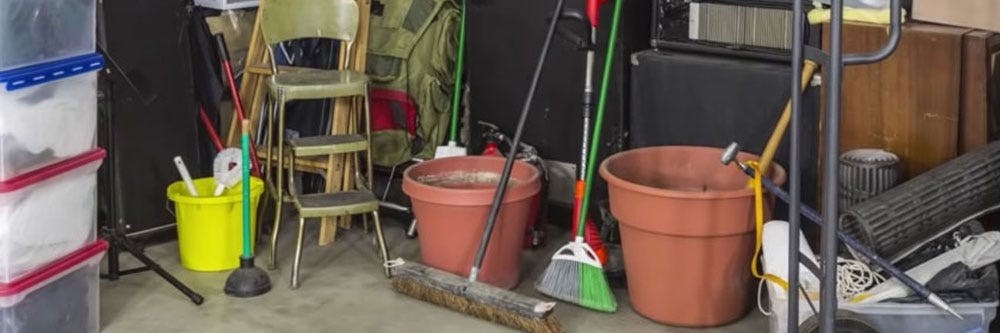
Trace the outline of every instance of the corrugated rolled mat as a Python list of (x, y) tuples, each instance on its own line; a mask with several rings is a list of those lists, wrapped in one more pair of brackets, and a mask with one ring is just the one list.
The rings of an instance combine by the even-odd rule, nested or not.
[(845, 232), (861, 241), (892, 262), (896, 262), (927, 242), (932, 240), (974, 217), (996, 209), (1000, 203), (1000, 140), (989, 144), (952, 160), (861, 203), (855, 205), (843, 212), (839, 222)]

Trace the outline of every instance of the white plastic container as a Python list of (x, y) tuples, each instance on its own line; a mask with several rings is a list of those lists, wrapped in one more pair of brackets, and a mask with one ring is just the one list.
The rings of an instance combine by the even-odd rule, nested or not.
[(0, 283), (10, 282), (82, 247), (96, 239), (97, 172), (105, 155), (104, 149), (96, 149), (87, 153), (0, 183)]
[(10, 283), (0, 284), (0, 332), (10, 333), (33, 332), (98, 332), (100, 328), (99, 283), (100, 263), (108, 244), (102, 240), (98, 240), (34, 272), (30, 275)]
[(0, 182), (96, 148), (97, 116), (97, 70), (103, 67), (102, 56), (95, 54), (0, 73)]
[(2, 71), (95, 52), (96, 20), (96, 0), (2, 0), (0, 4), (0, 71)]

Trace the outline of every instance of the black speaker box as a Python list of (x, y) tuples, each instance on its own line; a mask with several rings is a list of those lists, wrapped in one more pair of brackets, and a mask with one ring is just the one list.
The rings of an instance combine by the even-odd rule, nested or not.
[[(131, 234), (160, 230), (173, 224), (172, 205), (166, 197), (167, 186), (181, 178), (171, 159), (181, 155), (194, 178), (211, 175), (211, 161), (203, 161), (189, 49), (188, 29), (189, 19), (187, 8), (183, 1), (147, 1), (105, 0), (100, 4), (98, 40), (106, 57), (106, 70), (100, 78), (100, 144), (109, 154), (99, 174), (100, 184), (99, 209), (101, 222), (114, 223), (118, 230)], [(163, 232), (167, 239), (175, 233)]]
[[(789, 98), (791, 69), (788, 64), (736, 58), (647, 50), (632, 55), (632, 79), (629, 145), (633, 148), (661, 145), (697, 145), (723, 148), (732, 142), (739, 142), (743, 150), (757, 154), (762, 152)], [(815, 188), (817, 173), (818, 89), (809, 87), (804, 95), (803, 102), (801, 142), (803, 201), (815, 207)], [(785, 136), (774, 160), (788, 170), (790, 130)]]

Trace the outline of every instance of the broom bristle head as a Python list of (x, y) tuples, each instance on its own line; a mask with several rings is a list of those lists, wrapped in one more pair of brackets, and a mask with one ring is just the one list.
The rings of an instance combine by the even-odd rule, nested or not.
[(536, 283), (535, 288), (541, 293), (562, 301), (576, 304), (580, 304), (580, 292), (579, 275), (580, 266), (577, 262), (566, 260), (552, 260)]
[(556, 252), (540, 279), (536, 283), (536, 290), (551, 297), (598, 311), (609, 312), (615, 312), (617, 308), (617, 302), (601, 267), (587, 244), (580, 242), (572, 242)]
[(562, 333), (563, 329), (560, 323), (554, 315), (549, 315), (542, 318), (530, 318), (511, 311), (480, 303), (465, 297), (436, 288), (430, 287), (416, 281), (404, 278), (394, 277), (392, 281), (393, 288), (397, 291), (415, 298), (479, 318), (527, 332), (542, 333)]
[(615, 312), (617, 308), (617, 303), (614, 294), (609, 285), (602, 269), (586, 264), (580, 263), (580, 290), (580, 305), (589, 308), (600, 311), (609, 312)]

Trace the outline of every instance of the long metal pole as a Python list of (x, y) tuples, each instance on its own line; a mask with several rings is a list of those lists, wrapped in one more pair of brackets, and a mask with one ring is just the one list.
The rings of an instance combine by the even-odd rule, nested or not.
[(835, 314), (837, 307), (836, 284), (837, 279), (836, 262), (838, 218), (838, 188), (839, 182), (837, 168), (839, 149), (839, 135), (841, 82), (843, 66), (842, 37), (843, 11), (843, 0), (832, 0), (830, 31), (830, 61), (826, 69), (827, 96), (825, 124), (823, 188), (822, 220), (827, 222), (822, 224), (821, 255), (821, 266), (823, 273), (821, 282), (820, 305), (821, 332), (828, 333), (835, 333)]
[(799, 288), (799, 247), (801, 197), (800, 126), (801, 99), (800, 84), (802, 74), (803, 54), (804, 17), (802, 0), (795, 0), (793, 7), (793, 30), (792, 69), (790, 89), (791, 108), (790, 123), (790, 138), (789, 185), (790, 195), (789, 214), (788, 283), (787, 332), (792, 333), (798, 333), (798, 314), (799, 298), (797, 297)]
[(517, 151), (519, 147), (529, 113), (548, 55), (558, 20), (559, 15), (562, 11), (565, 0), (557, 0), (543, 45), (535, 67), (533, 76), (519, 117), (514, 136), (509, 148), (510, 150), (505, 161), (496, 192), (494, 196), (484, 230), (473, 261), (468, 280), (472, 282), (477, 282), (478, 276), (500, 209), (508, 185)]

